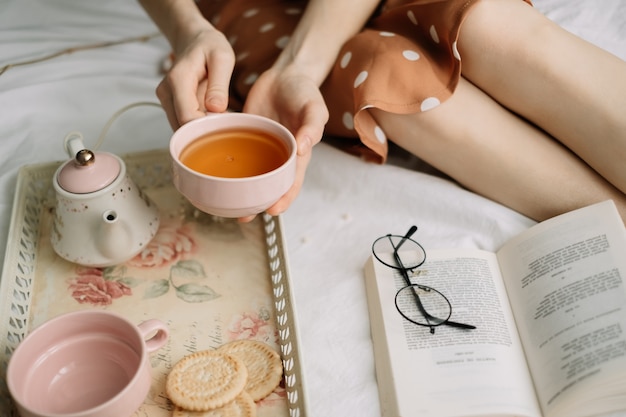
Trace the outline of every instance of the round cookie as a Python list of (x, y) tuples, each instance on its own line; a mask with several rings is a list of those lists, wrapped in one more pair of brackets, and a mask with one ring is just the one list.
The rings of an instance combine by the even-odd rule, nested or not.
[(245, 389), (255, 401), (261, 400), (270, 394), (280, 383), (283, 373), (283, 368), (281, 359), (279, 354), (267, 344), (253, 340), (236, 340), (223, 345), (217, 349), (220, 352), (224, 352), (242, 360), (246, 367), (248, 372), (248, 379)]
[(206, 411), (190, 411), (176, 406), (172, 415), (172, 417), (256, 417), (256, 405), (250, 396), (246, 391), (242, 391), (242, 393), (229, 403), (225, 404), (224, 406)]
[(234, 400), (243, 390), (247, 381), (247, 368), (242, 360), (226, 353), (212, 350), (204, 350), (186, 356), (173, 366), (166, 380), (166, 394), (174, 404), (186, 410), (195, 411), (204, 411), (220, 407)]

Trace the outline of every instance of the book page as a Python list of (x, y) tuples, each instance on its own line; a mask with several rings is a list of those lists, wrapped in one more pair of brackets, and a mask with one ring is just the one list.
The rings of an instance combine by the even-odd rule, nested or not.
[(398, 312), (394, 303), (396, 292), (405, 284), (399, 272), (382, 264), (372, 257), (366, 266), (366, 284), (370, 312), (382, 411), (384, 416), (438, 416), (493, 415), (540, 416), (539, 409), (508, 304), (494, 254), (481, 251), (427, 251), (427, 261), (413, 273), (411, 278), (413, 282), (433, 287), (447, 296), (452, 306), (451, 320), (475, 325), (477, 329), (467, 330), (441, 325), (431, 334), (428, 327), (419, 326), (404, 319)]
[(512, 307), (543, 411), (545, 416), (564, 415), (571, 417), (603, 413), (626, 408), (626, 391), (624, 380), (626, 369), (626, 295), (623, 276), (626, 272), (626, 238), (623, 224), (612, 202), (606, 202), (560, 216), (537, 225), (503, 246), (498, 255)]

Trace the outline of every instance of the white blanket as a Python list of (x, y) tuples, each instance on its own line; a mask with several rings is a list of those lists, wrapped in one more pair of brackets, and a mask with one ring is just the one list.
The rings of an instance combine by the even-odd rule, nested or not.
[[(476, 195), (441, 177), (431, 175), (416, 161), (402, 158), (384, 166), (372, 165), (345, 154), (326, 144), (320, 144), (316, 149), (302, 193), (283, 218), (295, 296), (309, 413), (313, 416), (380, 416), (362, 268), (373, 239), (387, 233), (403, 233), (412, 223), (420, 226), (416, 237), (427, 247), (469, 247), (495, 250), (506, 240), (534, 223), (520, 214)], [(81, 130), (88, 144), (94, 144), (107, 120), (120, 108), (131, 103), (143, 101), (156, 102), (154, 90), (160, 79), (159, 66), (169, 50), (164, 38), (157, 36), (148, 40), (82, 50), (28, 65), (9, 67), (0, 77), (0, 260), (10, 242), (6, 242), (18, 169), (21, 165), (66, 159), (61, 142), (68, 131)], [(127, 0), (1, 0), (0, 5), (0, 66), (36, 59), (67, 48), (153, 34), (158, 31), (135, 2)], [(626, 0), (535, 0), (536, 7), (567, 29), (626, 59)], [(112, 127), (101, 149), (119, 153), (166, 147), (171, 131), (161, 110), (144, 106), (125, 113)]]

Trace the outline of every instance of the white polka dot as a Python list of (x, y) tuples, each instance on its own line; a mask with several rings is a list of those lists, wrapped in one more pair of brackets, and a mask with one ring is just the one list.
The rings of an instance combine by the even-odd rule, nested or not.
[(430, 97), (426, 99), (421, 103), (421, 110), (423, 111), (427, 111), (432, 109), (440, 105), (440, 100), (435, 97)]
[(285, 13), (288, 15), (298, 15), (302, 13), (302, 9), (300, 8), (296, 8), (293, 7), (285, 9)]
[(244, 83), (246, 85), (252, 85), (257, 79), (259, 75), (256, 73), (252, 73), (245, 78)]
[(345, 69), (348, 65), (352, 57), (352, 53), (349, 51), (342, 56), (342, 57), (340, 61), (340, 67), (343, 69)]
[(259, 10), (260, 9), (254, 8), (253, 9), (249, 9), (245, 11), (242, 15), (243, 17), (248, 18), (258, 14)]
[(433, 26), (430, 27), (430, 35), (433, 40), (435, 43), (439, 43), (439, 37), (437, 33), (436, 29), (433, 24)]
[(243, 60), (249, 56), (249, 52), (247, 51), (246, 51), (239, 53), (236, 57), (236, 61), (238, 61), (238, 62)]
[(358, 74), (358, 75), (355, 79), (354, 84), (354, 88), (356, 88), (362, 84), (368, 77), (368, 72), (366, 71), (362, 71), (362, 72)]
[(418, 25), (418, 21), (413, 11), (409, 10), (407, 13), (407, 16), (412, 23), (416, 26)]
[(265, 33), (271, 31), (275, 26), (276, 25), (272, 22), (268, 22), (260, 27), (259, 30), (260, 33)]
[(353, 115), (349, 112), (345, 112), (342, 118), (342, 122), (345, 128), (349, 130), (353, 130), (354, 128)]
[(229, 36), (228, 41), (232, 47), (235, 44), (238, 39), (239, 38), (235, 35), (234, 35), (230, 37)]
[(288, 43), (290, 39), (290, 36), (286, 35), (281, 37), (276, 41), (275, 45), (280, 49), (284, 49)]
[(461, 57), (457, 47), (457, 42), (455, 41), (452, 46), (453, 50), (453, 54), (456, 59), (460, 61), (461, 59)]
[(403, 57), (408, 60), (411, 61), (417, 61), (420, 57), (419, 53), (415, 51), (411, 50), (404, 50), (402, 53)]
[(374, 130), (374, 134), (376, 138), (380, 143), (384, 144), (386, 141), (386, 136), (383, 130), (378, 126), (376, 126)]
[(219, 24), (221, 17), (219, 14), (217, 15), (216, 15), (211, 19), (211, 23), (214, 25), (215, 25)]
[(382, 32), (379, 32), (380, 36), (385, 37), (393, 37), (396, 35), (392, 32), (384, 31), (380, 31)]

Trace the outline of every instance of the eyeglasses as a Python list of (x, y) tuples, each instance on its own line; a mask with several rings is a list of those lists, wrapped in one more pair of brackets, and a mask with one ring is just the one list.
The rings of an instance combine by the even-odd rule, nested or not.
[(404, 236), (387, 234), (375, 240), (372, 246), (372, 252), (376, 259), (384, 265), (400, 272), (405, 285), (397, 291), (394, 302), (397, 310), (403, 318), (417, 325), (428, 327), (433, 335), (437, 326), (446, 325), (463, 329), (475, 329), (475, 326), (450, 320), (452, 313), (452, 305), (446, 296), (434, 288), (412, 282), (409, 274), (426, 262), (426, 253), (423, 247), (410, 237), (417, 231), (417, 226), (412, 226)]

